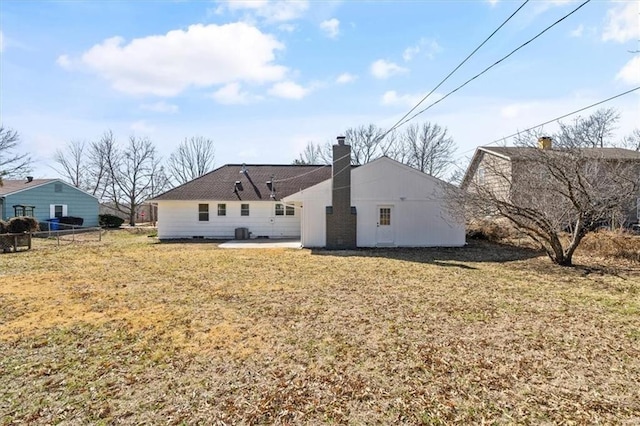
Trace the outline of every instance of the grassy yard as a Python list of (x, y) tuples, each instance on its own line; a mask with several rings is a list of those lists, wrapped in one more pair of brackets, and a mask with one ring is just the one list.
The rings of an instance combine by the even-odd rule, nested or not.
[(341, 424), (564, 423), (640, 423), (640, 264), (622, 265), (578, 256), (575, 261), (591, 267), (559, 268), (535, 252), (478, 242), (464, 249), (334, 252), (284, 249), (224, 250), (213, 244), (160, 244), (145, 236), (113, 232), (98, 240), (59, 247), (38, 239), (32, 251), (0, 256), (0, 424), (26, 423), (223, 424), (279, 423), (284, 424)]

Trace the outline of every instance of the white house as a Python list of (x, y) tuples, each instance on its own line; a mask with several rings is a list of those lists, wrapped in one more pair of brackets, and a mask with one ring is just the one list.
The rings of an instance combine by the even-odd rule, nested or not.
[(151, 200), (158, 204), (158, 238), (163, 239), (188, 238), (237, 238), (243, 236), (239, 229), (247, 228), (249, 238), (300, 238), (303, 246), (336, 249), (385, 246), (400, 247), (461, 246), (465, 244), (465, 223), (449, 213), (444, 202), (445, 190), (449, 184), (389, 158), (383, 157), (357, 168), (350, 164), (351, 155), (350, 148), (341, 137), (333, 148), (333, 166), (285, 165), (226, 165), (192, 181), (171, 190)]
[[(340, 191), (346, 191), (349, 199), (341, 221), (348, 222), (348, 214), (356, 220), (347, 226), (355, 226), (355, 247), (378, 247), (383, 246), (402, 247), (457, 246), (465, 245), (465, 227), (463, 221), (449, 213), (444, 202), (444, 190), (449, 184), (389, 158), (383, 157), (353, 169), (334, 164), (334, 173), (339, 175), (284, 198), (284, 201), (301, 206), (301, 242), (304, 247), (330, 247), (343, 245), (346, 241), (334, 241), (349, 232), (339, 225), (338, 237), (333, 236), (330, 228), (337, 226), (324, 218), (330, 214), (335, 216), (341, 196)], [(349, 149), (348, 145), (338, 146), (334, 147), (334, 157), (342, 157)], [(336, 153), (336, 148), (342, 148), (342, 152)], [(350, 184), (346, 178), (350, 171)]]
[(300, 211), (291, 206), (285, 206), (281, 198), (331, 178), (331, 166), (323, 165), (232, 165), (223, 166), (209, 173), (166, 192), (150, 200), (158, 205), (157, 221), (159, 239), (205, 238), (216, 239), (229, 239), (236, 238), (236, 229), (245, 229), (250, 233), (244, 237), (253, 238), (300, 238)]

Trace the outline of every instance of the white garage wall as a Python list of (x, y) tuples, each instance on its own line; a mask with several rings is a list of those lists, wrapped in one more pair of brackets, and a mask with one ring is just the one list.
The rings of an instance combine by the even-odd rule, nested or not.
[[(392, 206), (392, 221), (394, 233), (394, 245), (404, 247), (461, 246), (465, 244), (465, 225), (453, 218), (444, 207), (442, 187), (446, 183), (388, 158), (384, 157), (352, 170), (352, 204), (357, 210), (357, 246), (362, 247), (375, 247), (377, 243), (376, 237), (378, 218), (378, 209), (379, 205)], [(326, 242), (325, 232), (325, 206), (331, 205), (331, 181), (328, 180), (291, 196), (285, 199), (302, 202), (302, 244), (306, 247), (324, 247)]]
[[(158, 202), (158, 238), (163, 239), (188, 238), (199, 236), (206, 238), (230, 239), (235, 237), (235, 229), (241, 227), (248, 228), (252, 238), (260, 237), (279, 238), (300, 238), (300, 210), (296, 209), (294, 216), (275, 216), (275, 201), (261, 201), (247, 202), (250, 206), (250, 216), (240, 216), (241, 202), (223, 202), (207, 200), (191, 201), (182, 201), (164, 200)], [(198, 204), (209, 204), (209, 221), (199, 221)], [(226, 203), (226, 216), (217, 216), (217, 203)]]

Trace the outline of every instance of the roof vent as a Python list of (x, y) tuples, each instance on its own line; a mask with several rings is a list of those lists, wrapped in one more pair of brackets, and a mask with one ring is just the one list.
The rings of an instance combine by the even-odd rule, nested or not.
[(29, 183), (33, 181), (33, 176), (27, 176), (26, 179), (27, 183)]
[(243, 174), (247, 174), (247, 170), (246, 165), (244, 162), (242, 165), (242, 168), (239, 173)]

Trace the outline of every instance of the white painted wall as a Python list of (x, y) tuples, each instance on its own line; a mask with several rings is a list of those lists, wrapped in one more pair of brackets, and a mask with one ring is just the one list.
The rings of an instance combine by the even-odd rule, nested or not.
[[(240, 209), (242, 202), (228, 202), (205, 200), (175, 201), (171, 200), (158, 201), (158, 238), (163, 239), (188, 238), (199, 236), (206, 238), (231, 239), (235, 237), (235, 229), (241, 227), (248, 227), (252, 239), (263, 235), (272, 238), (300, 238), (300, 209), (295, 209), (295, 216), (275, 216), (275, 201), (261, 201), (247, 202), (250, 206), (250, 216), (240, 216)], [(209, 203), (209, 221), (199, 221), (198, 206), (202, 203)], [(217, 216), (217, 203), (226, 203), (226, 216)]]
[[(465, 244), (465, 225), (454, 219), (447, 211), (443, 203), (442, 185), (446, 183), (388, 158), (384, 157), (352, 170), (352, 204), (357, 210), (357, 246), (362, 247), (375, 247), (377, 243), (376, 236), (378, 220), (378, 207), (383, 205), (392, 207), (393, 245), (401, 247), (460, 246)], [(329, 180), (285, 198), (285, 201), (302, 202), (302, 244), (306, 247), (325, 247), (326, 241), (325, 206), (331, 205), (331, 181)]]

